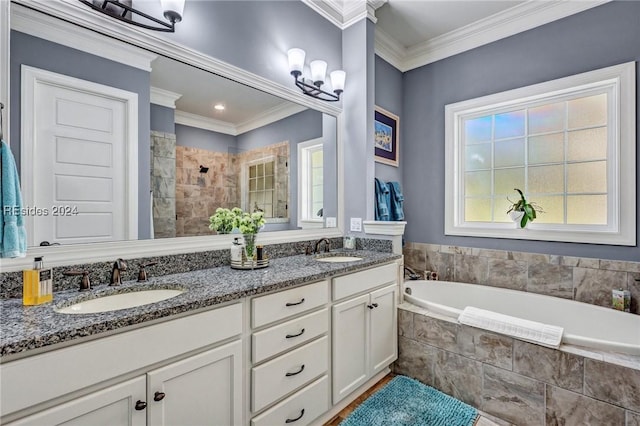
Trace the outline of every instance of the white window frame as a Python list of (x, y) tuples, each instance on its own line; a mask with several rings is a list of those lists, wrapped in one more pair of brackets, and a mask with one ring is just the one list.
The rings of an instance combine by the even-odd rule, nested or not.
[[(636, 102), (635, 91), (636, 66), (634, 61), (618, 65), (448, 105), (445, 108), (445, 235), (452, 235), (601, 244), (635, 246), (637, 221), (636, 198)], [(464, 119), (471, 117), (491, 114), (543, 102), (549, 102), (572, 93), (587, 93), (599, 88), (606, 88), (608, 95), (608, 171), (608, 223), (604, 225), (578, 225), (531, 223), (526, 229), (514, 229), (513, 223), (484, 222), (464, 222), (464, 149), (462, 135)]]
[(324, 143), (322, 138), (315, 139), (299, 143), (297, 145), (298, 171), (297, 169), (298, 181), (298, 203), (297, 226), (303, 228), (318, 227), (322, 227), (324, 222), (324, 217), (316, 217), (312, 207), (312, 189), (310, 159), (311, 154), (315, 151), (324, 149)]

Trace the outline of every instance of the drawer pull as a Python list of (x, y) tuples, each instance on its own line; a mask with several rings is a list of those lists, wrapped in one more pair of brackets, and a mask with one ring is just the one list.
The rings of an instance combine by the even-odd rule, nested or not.
[(139, 400), (138, 400), (135, 405), (135, 410), (139, 411), (143, 410), (147, 407), (147, 403), (143, 401)]
[(166, 395), (165, 394), (165, 393), (157, 391), (154, 395), (154, 401), (160, 401), (164, 399)]
[(286, 373), (285, 377), (289, 377), (297, 375), (303, 372), (304, 371), (305, 365), (303, 364), (299, 370), (299, 371), (292, 373)]
[(286, 424), (291, 423), (293, 423), (301, 419), (304, 415), (305, 410), (303, 409), (302, 409), (300, 414), (297, 418), (293, 419), (286, 419), (285, 422)]
[(305, 299), (303, 298), (298, 302), (290, 302), (286, 303), (286, 307), (296, 306), (301, 304), (304, 303)]
[(303, 327), (302, 329), (299, 333), (295, 334), (287, 334), (285, 337), (288, 339), (298, 337), (302, 335), (305, 331), (305, 330)]

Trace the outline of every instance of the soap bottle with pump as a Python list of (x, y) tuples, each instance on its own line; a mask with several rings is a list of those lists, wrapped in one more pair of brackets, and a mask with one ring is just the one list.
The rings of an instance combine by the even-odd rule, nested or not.
[(33, 269), (23, 271), (23, 305), (37, 305), (51, 301), (53, 297), (52, 284), (52, 277), (53, 279), (52, 269), (44, 269), (43, 257), (35, 257), (34, 262)]
[(244, 244), (241, 242), (239, 237), (235, 237), (233, 242), (232, 243), (230, 253), (230, 257), (232, 262), (242, 262), (242, 258), (244, 251)]

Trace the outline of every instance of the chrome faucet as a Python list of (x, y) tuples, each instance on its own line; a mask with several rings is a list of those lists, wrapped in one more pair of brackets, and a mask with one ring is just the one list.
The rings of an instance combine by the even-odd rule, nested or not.
[(127, 270), (127, 263), (123, 259), (119, 258), (114, 262), (111, 274), (110, 286), (116, 286), (121, 284), (122, 282), (121, 272)]
[(319, 250), (319, 245), (323, 242), (325, 243), (324, 248), (324, 252), (327, 253), (330, 251), (330, 241), (329, 239), (325, 237), (318, 240), (315, 244), (314, 248), (313, 253), (320, 253)]

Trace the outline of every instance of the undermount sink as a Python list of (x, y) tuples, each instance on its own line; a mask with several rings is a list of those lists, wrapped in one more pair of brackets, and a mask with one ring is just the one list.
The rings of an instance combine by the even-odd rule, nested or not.
[(340, 263), (351, 262), (362, 260), (362, 258), (361, 257), (351, 256), (343, 255), (345, 256), (335, 256), (317, 257), (316, 260), (320, 262), (336, 263)]
[(130, 308), (158, 302), (169, 299), (182, 294), (185, 290), (167, 289), (155, 289), (151, 290), (144, 290), (117, 294), (99, 297), (92, 299), (76, 303), (66, 307), (54, 309), (56, 312), (66, 314), (85, 314), (106, 312)]

